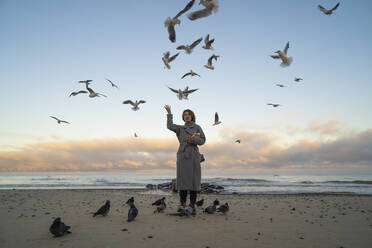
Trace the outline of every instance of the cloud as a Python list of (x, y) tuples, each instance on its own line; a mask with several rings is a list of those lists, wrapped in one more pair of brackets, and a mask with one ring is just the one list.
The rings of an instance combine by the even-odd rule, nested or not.
[[(299, 170), (372, 170), (372, 128), (362, 132), (345, 135), (339, 135), (331, 140), (318, 139), (320, 140), (299, 139), (289, 145), (285, 145), (274, 133), (247, 131), (243, 129), (222, 128), (220, 132), (221, 141), (208, 142), (199, 148), (206, 158), (206, 162), (202, 165), (204, 170), (219, 172), (231, 171), (288, 170), (294, 171)], [(163, 139), (129, 138), (116, 139), (97, 139), (77, 141), (57, 141), (33, 143), (14, 151), (0, 151), (0, 172), (31, 171), (94, 171), (117, 170), (142, 172), (147, 171), (157, 172), (174, 171), (176, 166), (176, 153), (178, 146), (177, 138)], [(308, 125), (323, 133), (334, 133), (337, 122), (327, 122), (322, 125)], [(238, 138), (242, 140), (241, 144), (233, 142)]]

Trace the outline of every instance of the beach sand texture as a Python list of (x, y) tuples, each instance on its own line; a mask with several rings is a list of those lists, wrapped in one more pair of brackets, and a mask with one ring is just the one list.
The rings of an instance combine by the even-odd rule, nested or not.
[[(57, 190), (0, 190), (0, 248), (14, 247), (27, 248), (60, 247), (99, 248), (132, 247), (161, 248), (174, 247), (226, 248), (241, 247), (284, 247), (365, 248), (372, 248), (372, 196), (339, 195), (202, 195), (198, 198), (205, 198), (204, 207), (211, 204), (214, 199), (218, 198), (221, 204), (228, 202), (231, 210), (225, 215), (217, 213), (212, 215), (202, 213), (202, 209), (198, 208), (196, 217), (187, 217), (167, 216), (167, 213), (175, 213), (178, 207), (178, 195), (166, 192), (141, 190)], [(48, 231), (54, 217), (60, 217), (65, 224), (70, 225), (72, 234), (57, 239)], [(135, 204), (139, 210), (139, 215), (133, 223), (126, 222), (128, 207), (125, 203), (132, 195), (135, 199)], [(91, 213), (96, 211), (107, 199), (111, 201), (111, 212), (105, 217), (98, 216), (93, 218)], [(162, 196), (166, 196), (167, 208), (164, 213), (154, 214), (155, 208), (150, 204)]]

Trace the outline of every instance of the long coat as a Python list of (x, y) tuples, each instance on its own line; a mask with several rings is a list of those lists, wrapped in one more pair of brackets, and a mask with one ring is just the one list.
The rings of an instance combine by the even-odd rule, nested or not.
[[(201, 176), (200, 155), (198, 145), (203, 145), (206, 140), (205, 136), (200, 126), (194, 123), (190, 125), (179, 125), (173, 124), (173, 115), (168, 113), (167, 118), (167, 128), (172, 131), (176, 133), (178, 139), (180, 144), (177, 154), (177, 190), (185, 190), (200, 191), (201, 187)], [(191, 136), (196, 133), (200, 133), (200, 136), (194, 136), (189, 144), (186, 139), (186, 136)]]

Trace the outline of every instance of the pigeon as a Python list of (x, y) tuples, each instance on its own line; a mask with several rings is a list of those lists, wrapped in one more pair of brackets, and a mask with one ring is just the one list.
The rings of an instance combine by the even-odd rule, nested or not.
[(184, 99), (186, 100), (189, 94), (190, 94), (198, 90), (199, 89), (193, 89), (189, 90), (188, 87), (188, 85), (184, 90), (178, 89), (180, 90), (176, 90), (167, 86), (172, 92), (177, 93), (177, 95), (179, 99), (180, 100)]
[(134, 137), (137, 138), (139, 136), (135, 133), (134, 132)]
[(186, 208), (181, 209), (181, 211), (177, 214), (182, 217), (183, 216), (187, 216), (187, 217), (193, 214), (193, 210), (192, 206), (189, 205), (185, 207)]
[(270, 105), (274, 107), (275, 108), (279, 106), (283, 106), (279, 104), (275, 104), (269, 103), (266, 105)]
[(224, 214), (228, 212), (229, 210), (229, 206), (227, 202), (226, 203), (220, 206), (217, 210), (217, 212), (220, 212)]
[(293, 61), (293, 57), (287, 57), (287, 53), (289, 46), (289, 41), (288, 41), (283, 51), (277, 50), (275, 53), (279, 54), (277, 55), (272, 55), (270, 56), (274, 59), (280, 59), (282, 60), (281, 67), (285, 67), (289, 66), (292, 62)]
[(208, 206), (208, 207), (204, 209), (204, 212), (209, 214), (213, 214), (216, 210), (216, 206), (218, 205), (216, 201), (214, 201), (212, 206)]
[(217, 199), (215, 199), (213, 203), (213, 204), (218, 205), (220, 204), (219, 200)]
[(98, 215), (106, 216), (110, 210), (110, 202), (108, 199), (105, 204), (106, 205), (101, 206), (99, 210), (93, 214), (93, 218), (94, 217)]
[(211, 39), (209, 39), (209, 34), (205, 37), (204, 42), (205, 44), (201, 47), (208, 50), (214, 50), (214, 48), (212, 46), (213, 41), (214, 43), (214, 39), (209, 40)]
[(240, 138), (239, 140), (238, 138), (235, 142), (235, 143), (239, 143), (240, 145), (241, 141)]
[(204, 199), (200, 200), (195, 203), (198, 207), (201, 207), (203, 205), (204, 201)]
[(217, 111), (215, 114), (215, 118), (213, 126), (217, 125), (221, 123), (221, 121), (219, 121), (219, 117)]
[(340, 4), (340, 2), (338, 2), (332, 9), (328, 10), (323, 7), (324, 6), (319, 5), (317, 6), (320, 11), (322, 11), (325, 15), (329, 15), (333, 14), (333, 11), (337, 9)]
[(62, 222), (60, 217), (57, 217), (52, 224), (49, 229), (52, 234), (56, 237), (60, 237), (64, 235), (65, 234), (69, 234), (72, 233), (68, 230), (72, 227), (68, 226), (67, 226)]
[(156, 205), (154, 206), (159, 206), (162, 202), (163, 201), (167, 198), (163, 197), (162, 198), (157, 200), (153, 203), (152, 202), (152, 206)]
[(217, 0), (200, 0), (199, 6), (201, 4), (206, 8), (199, 10), (195, 11), (188, 14), (187, 17), (191, 20), (195, 20), (200, 18), (207, 17), (213, 13), (211, 12), (217, 12), (219, 7), (218, 2)]
[(106, 79), (111, 85), (113, 87), (119, 88), (118, 87), (118, 86), (111, 81), (112, 80)]
[(138, 214), (138, 209), (135, 207), (134, 202), (134, 198), (132, 197), (127, 201), (127, 205), (128, 204), (130, 205), (130, 209), (128, 211), (128, 217), (127, 222), (130, 222), (134, 220)]
[(123, 104), (131, 104), (133, 106), (132, 109), (134, 111), (140, 110), (139, 109), (139, 104), (144, 103), (146, 103), (146, 101), (142, 100), (137, 101), (139, 100), (137, 100), (134, 102), (130, 100), (125, 100), (127, 101), (123, 101)]
[(177, 53), (171, 57), (170, 58), (170, 54), (168, 50), (167, 52), (163, 53), (163, 55), (162, 59), (164, 64), (167, 69), (170, 69), (171, 68), (169, 64), (171, 62), (180, 54), (178, 53)]
[(174, 28), (176, 24), (180, 25), (180, 20), (177, 18), (179, 17), (190, 9), (194, 4), (195, 0), (192, 0), (186, 5), (184, 9), (179, 12), (176, 16), (172, 18), (168, 17), (164, 23), (164, 26), (167, 27), (169, 36), (169, 40), (172, 42), (176, 42), (176, 37), (175, 28)]
[(303, 80), (302, 78), (295, 77), (294, 81), (297, 82), (299, 82)]
[(88, 92), (84, 90), (81, 90), (77, 92), (72, 92), (69, 96), (69, 97), (78, 95), (79, 94), (88, 93)]
[(199, 76), (200, 78), (200, 75), (196, 73), (191, 70), (189, 70), (191, 71), (187, 73), (182, 76), (181, 79), (185, 78), (187, 76)]
[(64, 123), (71, 124), (69, 122), (62, 120), (58, 119), (57, 117), (51, 116), (50, 117), (52, 118), (56, 120), (57, 120), (58, 124)]
[(281, 84), (277, 84), (275, 85), (282, 88), (283, 87), (284, 87), (286, 86)]
[(164, 197), (160, 200), (160, 204), (157, 205), (157, 209), (153, 212), (155, 213), (157, 212), (159, 213), (163, 211), (164, 211), (165, 207), (166, 209), (165, 197)]
[(213, 54), (208, 60), (207, 63), (208, 64), (203, 66), (206, 67), (208, 69), (214, 70), (214, 66), (212, 65), (212, 61), (214, 58), (217, 62), (217, 58), (221, 56)]
[(178, 50), (186, 50), (184, 51), (188, 54), (191, 54), (193, 50), (193, 48), (194, 48), (202, 41), (202, 37), (196, 40), (190, 45), (181, 45), (176, 48)]

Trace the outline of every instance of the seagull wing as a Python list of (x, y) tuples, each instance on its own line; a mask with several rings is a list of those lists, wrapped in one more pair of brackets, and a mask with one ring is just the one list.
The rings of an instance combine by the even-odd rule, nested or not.
[(212, 14), (212, 9), (209, 9), (205, 8), (203, 9), (189, 13), (187, 16), (190, 20), (195, 20), (201, 18), (206, 17)]
[(95, 93), (92, 89), (87, 86), (86, 87), (90, 94), (95, 94)]
[(141, 100), (137, 103), (141, 104), (142, 103), (146, 103), (146, 101), (145, 100)]
[(219, 117), (217, 111), (215, 114), (215, 122), (216, 124), (219, 120)]
[(289, 46), (289, 40), (286, 44), (286, 45), (283, 51), (286, 56), (287, 54), (287, 53)]
[(340, 2), (339, 2), (329, 11), (333, 11), (337, 9), (340, 4)]
[(164, 58), (167, 58), (168, 59), (170, 55), (170, 52), (168, 51), (164, 53), (163, 52)]
[(182, 10), (173, 18), (177, 18), (186, 12), (191, 9), (195, 2), (195, 0), (190, 1), (186, 6), (185, 6), (183, 10)]
[(168, 61), (169, 62), (173, 61), (179, 54), (180, 53), (176, 53), (176, 54), (169, 58)]
[(52, 118), (58, 121), (61, 121), (59, 119), (53, 116), (49, 116)]
[(191, 44), (190, 47), (192, 49), (198, 45), (202, 40), (203, 38), (202, 37), (198, 39)]
[(131, 100), (130, 100), (123, 101), (123, 104), (132, 104), (130, 105), (134, 106), (134, 104)]
[(59, 121), (65, 123), (70, 124), (70, 123), (66, 121), (61, 120)]
[(275, 55), (269, 55), (274, 59), (279, 59), (280, 57), (281, 56)]
[(79, 90), (81, 91), (75, 93), (79, 94), (84, 93), (88, 93), (88, 92), (84, 90)]
[(214, 41), (216, 39), (211, 39), (210, 41), (209, 39), (208, 45), (211, 45)]
[(324, 6), (319, 5), (318, 6), (317, 5), (318, 9), (324, 13), (328, 12), (326, 11), (328, 10), (323, 7)]
[(204, 42), (206, 45), (209, 43), (209, 34), (205, 37)]
[(168, 25), (168, 29), (169, 39), (171, 42), (175, 42), (176, 40), (176, 35), (174, 25)]
[(213, 54), (208, 60), (208, 65), (212, 65), (212, 61), (214, 57)]
[(183, 49), (186, 50), (186, 47), (183, 45), (178, 46), (176, 49), (179, 50)]
[(172, 88), (171, 88), (168, 86), (167, 86), (169, 89), (175, 93), (178, 93), (178, 90), (176, 90)]
[(97, 95), (107, 97), (106, 95), (99, 93), (97, 93)]
[(191, 75), (191, 72), (187, 72), (189, 73), (184, 74), (181, 79), (182, 79), (187, 76)]
[(186, 90), (182, 93), (186, 94), (189, 94), (194, 92), (198, 90), (199, 89), (193, 89), (189, 90)]

